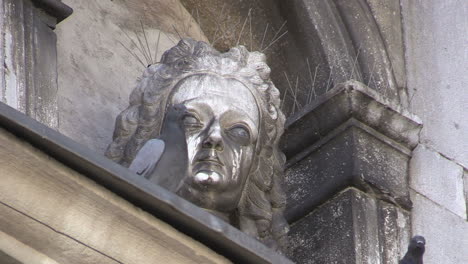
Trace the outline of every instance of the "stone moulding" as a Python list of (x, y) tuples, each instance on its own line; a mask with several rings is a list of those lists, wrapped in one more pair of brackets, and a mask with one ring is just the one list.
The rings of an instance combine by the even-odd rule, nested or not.
[[(294, 261), (301, 262), (312, 259), (321, 263), (329, 263), (343, 261), (347, 263), (395, 263), (398, 259), (398, 252), (401, 245), (406, 243), (409, 237), (410, 220), (409, 215), (412, 205), (409, 194), (408, 169), (412, 151), (418, 143), (420, 130), (422, 126), (420, 119), (407, 111), (395, 100), (388, 99), (360, 82), (348, 81), (337, 86), (318, 98), (314, 103), (306, 107), (287, 121), (282, 147), (288, 158), (286, 173), (286, 190), (289, 200), (285, 215), (291, 226), (290, 239), (292, 244), (290, 256)], [(343, 254), (337, 254), (333, 247), (337, 246)]]
[(296, 114), (287, 120), (285, 133), (282, 142), (282, 148), (286, 155), (290, 158), (304, 150), (304, 148), (313, 144), (321, 139), (325, 135), (351, 118), (360, 121), (410, 150), (414, 149), (418, 143), (419, 137), (419, 133), (422, 127), (422, 121), (417, 117), (404, 108), (397, 102), (386, 98), (364, 84), (356, 81), (349, 81), (338, 85), (325, 94), (317, 98), (314, 103), (306, 107)]
[(20, 138), (66, 166), (87, 177), (126, 200), (172, 226), (183, 233), (206, 245), (235, 263), (292, 263), (290, 260), (268, 248), (260, 242), (243, 233), (230, 225), (202, 209), (192, 204), (172, 193), (156, 185), (148, 184), (147, 180), (131, 172), (127, 169), (73, 141), (54, 130), (38, 122), (1, 102), (0, 104), (0, 127)]
[(73, 9), (65, 4), (61, 1), (57, 0), (32, 0), (33, 4), (39, 8), (43, 9), (46, 12), (51, 16), (56, 18), (58, 23), (60, 22), (69, 16), (73, 13)]
[(412, 149), (417, 145), (419, 132), (421, 128), (421, 121), (398, 104), (379, 95), (379, 93), (356, 81), (349, 81), (335, 87), (312, 104), (288, 120), (282, 146), (284, 151), (288, 157), (287, 168), (288, 191), (290, 198), (286, 216), (290, 222), (296, 221), (343, 189), (353, 186), (378, 198), (408, 210), (412, 205), (409, 194), (407, 175), (409, 161)]

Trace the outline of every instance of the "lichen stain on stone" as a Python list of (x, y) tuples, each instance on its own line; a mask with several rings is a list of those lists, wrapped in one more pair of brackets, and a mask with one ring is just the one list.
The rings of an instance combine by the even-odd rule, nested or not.
[(331, 206), (333, 207), (331, 208), (332, 212), (334, 218), (337, 218), (343, 215), (343, 209), (341, 205), (339, 204), (335, 206)]
[(13, 42), (13, 37), (10, 32), (6, 32), (5, 35), (5, 90), (6, 88), (5, 95), (5, 100), (8, 105), (16, 109), (18, 106), (18, 93), (17, 88), (18, 84), (17, 81), (17, 77), (14, 70), (13, 61), (13, 57), (6, 55), (14, 54), (13, 47), (14, 43)]
[(314, 178), (313, 172), (317, 170), (316, 166), (312, 164), (311, 160), (308, 160), (302, 164), (298, 166), (293, 167), (286, 171), (286, 175), (285, 180), (289, 190), (289, 195), (291, 199), (296, 201), (300, 200), (308, 195), (309, 190), (308, 192), (307, 188), (303, 188), (302, 186), (309, 185), (312, 180), (313, 176)]

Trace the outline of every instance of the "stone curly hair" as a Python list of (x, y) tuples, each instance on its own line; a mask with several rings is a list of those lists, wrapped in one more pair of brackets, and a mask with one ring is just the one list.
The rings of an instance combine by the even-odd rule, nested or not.
[(161, 62), (148, 66), (137, 86), (130, 95), (130, 105), (117, 117), (113, 138), (113, 142), (109, 145), (105, 155), (109, 158), (125, 166), (129, 166), (139, 150), (148, 140), (157, 137), (160, 132), (169, 98), (173, 89), (180, 80), (195, 74), (214, 74), (236, 79), (249, 88), (256, 99), (261, 118), (260, 130), (255, 153), (244, 191), (237, 209), (237, 222), (232, 224), (237, 226), (240, 230), (257, 238), (270, 247), (280, 250), (286, 248), (286, 235), (288, 231), (288, 226), (283, 214), (286, 203), (286, 196), (282, 188), (285, 157), (278, 147), (280, 137), (283, 133), (285, 118), (280, 109), (280, 93), (270, 79), (270, 69), (266, 63), (265, 55), (259, 52), (250, 52), (243, 46), (235, 47), (225, 53), (220, 53), (208, 44), (190, 39), (183, 39), (175, 46), (163, 54)]

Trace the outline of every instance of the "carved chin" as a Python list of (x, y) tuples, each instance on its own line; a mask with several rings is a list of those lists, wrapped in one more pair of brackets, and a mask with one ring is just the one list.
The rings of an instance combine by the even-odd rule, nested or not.
[(189, 177), (189, 184), (196, 189), (203, 191), (212, 191), (224, 189), (223, 188), (226, 178), (224, 166), (220, 164), (212, 162), (197, 162), (195, 166), (191, 169), (193, 174)]
[(222, 177), (218, 172), (206, 170), (203, 170), (198, 172), (194, 175), (193, 182), (197, 185), (204, 188), (208, 188), (212, 186), (214, 187), (215, 186), (219, 185), (222, 179)]

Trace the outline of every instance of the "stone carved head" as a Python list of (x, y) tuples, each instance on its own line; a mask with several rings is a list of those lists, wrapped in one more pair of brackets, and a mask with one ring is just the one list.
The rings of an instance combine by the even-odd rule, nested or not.
[[(184, 38), (174, 47), (164, 53), (160, 63), (149, 66), (130, 97), (130, 105), (117, 117), (113, 140), (106, 152), (107, 157), (125, 166), (129, 166), (138, 152), (147, 141), (159, 136), (164, 126), (164, 117), (170, 107), (183, 104), (188, 111), (182, 120), (185, 128), (188, 157), (188, 175), (177, 194), (206, 209), (229, 214), (229, 221), (242, 231), (259, 239), (270, 247), (280, 249), (285, 247), (288, 226), (283, 215), (286, 199), (282, 186), (285, 157), (278, 147), (278, 143), (283, 131), (285, 118), (280, 109), (279, 92), (270, 79), (270, 71), (263, 53), (250, 52), (243, 46), (236, 47), (225, 53), (220, 53), (206, 43)], [(197, 182), (204, 181), (203, 176), (216, 180), (209, 186), (197, 186)]]

